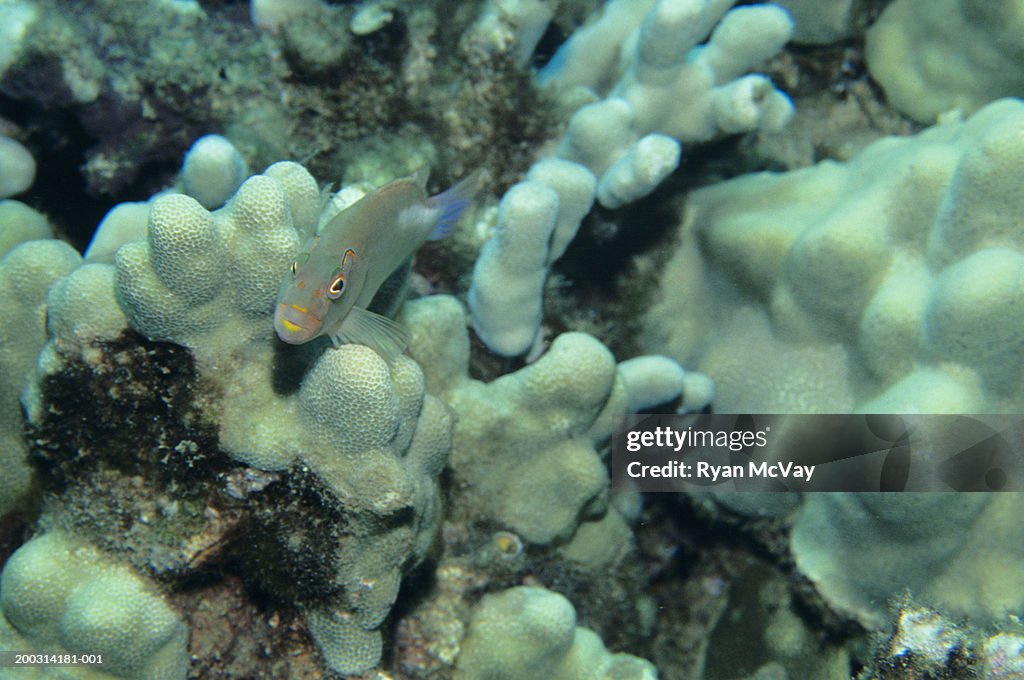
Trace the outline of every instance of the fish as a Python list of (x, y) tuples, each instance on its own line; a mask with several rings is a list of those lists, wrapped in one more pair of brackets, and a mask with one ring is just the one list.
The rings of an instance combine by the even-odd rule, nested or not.
[(453, 233), (457, 223), (474, 198), (480, 186), (482, 173), (478, 170), (440, 194), (427, 197), (426, 186), (428, 172), (424, 169), (411, 176), (398, 179), (372, 191), (344, 209), (320, 228), (307, 236), (306, 242), (284, 276), (279, 289), (274, 316), (274, 327), (279, 338), (287, 344), (300, 345), (326, 335), (336, 346), (347, 343), (367, 345), (388, 359), (400, 355), (408, 344), (408, 334), (397, 322), (368, 309), (375, 294), (389, 276), (409, 260), (416, 249), (425, 241), (447, 238)]

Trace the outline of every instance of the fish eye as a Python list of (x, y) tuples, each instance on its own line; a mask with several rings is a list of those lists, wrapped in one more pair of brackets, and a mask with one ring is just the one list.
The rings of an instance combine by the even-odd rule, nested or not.
[(344, 293), (349, 272), (354, 264), (356, 257), (355, 251), (351, 249), (347, 249), (343, 255), (341, 267), (335, 271), (331, 280), (327, 288), (327, 297), (333, 300), (338, 298)]
[(330, 299), (337, 299), (343, 294), (346, 286), (346, 273), (339, 270), (329, 284), (327, 290), (327, 294)]

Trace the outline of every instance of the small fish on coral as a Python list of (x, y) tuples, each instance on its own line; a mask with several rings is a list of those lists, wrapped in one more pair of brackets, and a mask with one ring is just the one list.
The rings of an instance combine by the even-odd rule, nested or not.
[(308, 235), (306, 242), (282, 282), (278, 296), (274, 322), (279, 339), (290, 344), (303, 344), (326, 334), (335, 344), (352, 343), (370, 346), (386, 357), (400, 355), (407, 343), (407, 333), (388, 318), (367, 309), (378, 290), (391, 273), (400, 267), (425, 240), (438, 240), (449, 236), (478, 189), (481, 172), (475, 172), (442, 193), (429, 198), (426, 193), (427, 170), (422, 170), (411, 176), (395, 180), (375, 190), (343, 210), (320, 229)]

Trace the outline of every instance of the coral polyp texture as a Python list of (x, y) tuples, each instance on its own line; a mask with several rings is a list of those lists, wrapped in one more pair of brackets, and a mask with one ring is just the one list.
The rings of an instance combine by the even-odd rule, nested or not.
[[(922, 413), (1016, 411), (1024, 404), (1020, 378), (1021, 291), (1022, 243), (1013, 215), (1020, 213), (1018, 193), (1010, 189), (1024, 153), (1024, 103), (1004, 99), (985, 108), (965, 122), (946, 122), (914, 137), (881, 139), (848, 163), (824, 162), (814, 167), (784, 174), (760, 173), (698, 191), (690, 198), (685, 227), (693, 246), (680, 250), (666, 271), (664, 298), (649, 316), (650, 342), (668, 345), (674, 358), (716, 377), (716, 405), (723, 410), (918, 412)], [(720, 334), (725, 340), (707, 345), (708, 333)], [(739, 352), (739, 344), (760, 347), (759, 352)], [(761, 376), (753, 390), (748, 376)]]
[[(29, 385), (36, 359), (46, 340), (46, 291), (51, 284), (73, 270), (80, 263), (80, 255), (64, 242), (47, 239), (28, 241), (13, 248), (0, 259), (0, 301), (7, 317), (0, 330), (0, 369), (4, 377), (0, 384), (0, 466), (3, 470), (0, 480), (0, 516), (13, 509), (28, 490), (32, 474), (28, 459), (28, 451), (23, 439), (24, 424), (19, 402), (22, 391)], [(38, 223), (40, 231), (45, 223)]]
[(203, 207), (211, 210), (221, 207), (236, 191), (241, 184), (249, 175), (247, 164), (239, 152), (229, 140), (220, 135), (211, 134), (203, 136), (194, 143), (185, 156), (181, 173), (182, 182), (185, 193), (196, 199)]
[[(1019, 546), (1023, 537), (1019, 526), (1005, 520), (1024, 511), (1024, 505), (1017, 494), (959, 494), (947, 498), (945, 494), (902, 494), (892, 499), (880, 494), (837, 493), (833, 494), (807, 494), (793, 519), (791, 550), (801, 570), (833, 606), (863, 623), (867, 628), (882, 629), (890, 613), (881, 603), (890, 603), (905, 590), (948, 611), (986, 622), (1002, 619), (1024, 605), (1024, 588), (1018, 579), (1008, 578), (1005, 568), (1022, 557)], [(869, 553), (860, 549), (866, 539), (875, 546)]]
[[(541, 83), (561, 89), (584, 87), (605, 98), (582, 107), (573, 116), (558, 152), (561, 157), (581, 163), (598, 176), (597, 199), (604, 207), (617, 208), (649, 193), (680, 163), (680, 143), (704, 142), (721, 135), (764, 129), (774, 131), (783, 128), (793, 113), (792, 103), (765, 76), (743, 74), (779, 51), (792, 34), (792, 24), (787, 13), (774, 5), (753, 5), (730, 10), (734, 2), (718, 0), (660, 0), (656, 2), (613, 1), (607, 5), (601, 18), (569, 40), (541, 74)], [(618, 57), (621, 49), (627, 56), (623, 63)]]
[(172, 194), (157, 198), (150, 207), (147, 240), (128, 243), (116, 253), (118, 295), (134, 329), (151, 339), (175, 342), (195, 349), (203, 345), (226, 352), (265, 329), (265, 317), (276, 296), (281, 277), (296, 253), (298, 236), (295, 228), (308, 229), (316, 223), (319, 211), (319, 193), (315, 181), (300, 165), (286, 162), (272, 165), (265, 173), (248, 179), (224, 207), (212, 214), (186, 194)]
[(718, 0), (612, 0), (592, 22), (572, 36), (539, 74), (539, 83), (566, 102), (587, 101), (573, 113), (556, 151), (558, 159), (544, 158), (531, 167), (526, 182), (515, 185), (503, 196), (497, 223), (474, 268), (470, 299), (474, 327), (491, 350), (508, 357), (522, 354), (531, 348), (541, 323), (543, 285), (551, 265), (562, 256), (594, 201), (607, 208), (620, 208), (649, 194), (679, 166), (683, 144), (706, 142), (725, 135), (763, 130), (776, 132), (786, 126), (794, 111), (790, 99), (762, 75), (744, 73), (778, 52), (789, 38), (793, 27), (787, 13), (775, 5), (756, 5), (729, 10), (734, 2)]
[(518, 587), (485, 596), (474, 610), (456, 667), (455, 680), (525, 680), (542, 676), (554, 680), (571, 680), (584, 677), (596, 680), (656, 680), (659, 675), (651, 663), (633, 656), (609, 653), (600, 639), (592, 630), (576, 626), (575, 612), (569, 600), (557, 593), (536, 587)]
[(594, 337), (579, 332), (559, 335), (538, 362), (485, 384), (468, 376), (469, 351), (466, 312), (454, 298), (436, 295), (407, 303), (402, 317), (412, 333), (411, 356), (424, 368), (427, 390), (447, 400), (458, 415), (454, 431), (450, 467), (467, 490), (465, 502), (477, 519), (488, 518), (533, 544), (567, 543), (587, 521), (618, 513), (608, 502), (609, 478), (600, 453), (617, 421), (629, 411), (631, 401), (652, 404), (677, 398), (684, 389), (683, 372), (668, 359), (663, 360), (676, 369), (659, 385), (634, 379), (632, 395), (610, 351)]
[(27, 542), (8, 560), (0, 577), (0, 645), (7, 650), (102, 656), (102, 665), (74, 665), (63, 668), (63, 677), (87, 680), (93, 678), (152, 678), (156, 680), (182, 680), (188, 675), (187, 629), (180, 617), (147, 583), (126, 566), (113, 563), (94, 548), (59, 533), (46, 533)]
[(581, 165), (559, 159), (545, 159), (532, 166), (526, 180), (510, 187), (500, 202), (495, 233), (484, 245), (474, 266), (473, 280), (468, 299), (476, 331), (492, 351), (503, 356), (515, 356), (525, 353), (536, 342), (543, 314), (542, 303), (544, 286), (551, 264), (561, 257), (593, 203), (596, 180), (591, 172)]
[(25, 241), (48, 239), (53, 237), (53, 230), (46, 216), (22, 202), (12, 199), (0, 200), (0, 223), (4, 227), (0, 234), (0, 256), (7, 253), (15, 246)]

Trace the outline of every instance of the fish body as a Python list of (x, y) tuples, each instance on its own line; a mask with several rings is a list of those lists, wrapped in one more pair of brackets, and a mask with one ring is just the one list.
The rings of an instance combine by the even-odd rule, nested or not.
[(479, 173), (475, 173), (441, 194), (429, 198), (425, 191), (426, 173), (422, 172), (413, 176), (399, 179), (369, 193), (339, 213), (314, 234), (310, 234), (280, 286), (274, 319), (275, 329), (280, 339), (289, 344), (302, 344), (326, 334), (336, 345), (347, 342), (369, 345), (386, 356), (399, 355), (407, 343), (405, 331), (391, 320), (367, 309), (375, 294), (390, 274), (400, 267), (425, 240), (443, 238), (450, 234), (459, 218), (471, 201), (479, 183)]

